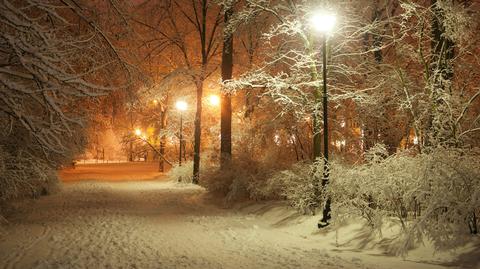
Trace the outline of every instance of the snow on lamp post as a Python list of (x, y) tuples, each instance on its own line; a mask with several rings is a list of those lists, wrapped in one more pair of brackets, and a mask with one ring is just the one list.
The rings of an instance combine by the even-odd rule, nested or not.
[(187, 110), (188, 106), (188, 104), (184, 101), (180, 101), (182, 100), (178, 101), (177, 101), (175, 105), (178, 110), (179, 110), (180, 114), (180, 120), (179, 139), (179, 166), (181, 166), (182, 162), (182, 152), (183, 136), (182, 132), (183, 122), (183, 111)]
[[(322, 186), (325, 192), (325, 190), (329, 180), (329, 157), (328, 125), (328, 105), (327, 82), (327, 42), (328, 36), (332, 31), (336, 21), (335, 15), (323, 11), (313, 14), (311, 21), (312, 26), (316, 31), (321, 33), (323, 37), (322, 40), (322, 52), (323, 94), (322, 92), (323, 100), (323, 141), (324, 147), (323, 152), (324, 158), (323, 173)], [(330, 213), (330, 197), (327, 197), (323, 211), (322, 218), (317, 226), (320, 228), (329, 225)], [(314, 135), (314, 158), (320, 157), (320, 138), (317, 131), (318, 126)], [(315, 125), (317, 125), (319, 121), (315, 121)], [(316, 95), (320, 97), (320, 94)], [(319, 102), (321, 100), (315, 100)]]

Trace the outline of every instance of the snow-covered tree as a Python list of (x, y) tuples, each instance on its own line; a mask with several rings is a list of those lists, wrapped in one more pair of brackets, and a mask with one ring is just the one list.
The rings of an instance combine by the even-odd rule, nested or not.
[(115, 83), (111, 74), (116, 72), (125, 73), (127, 69), (116, 52), (115, 48), (95, 23), (86, 17), (79, 6), (58, 1), (7, 1), (0, 3), (1, 16), (0, 37), (0, 119), (2, 127), (0, 141), (1, 151), (10, 157), (4, 159), (7, 163), (2, 167), (7, 170), (2, 175), (2, 182), (9, 180), (13, 187), (15, 181), (29, 180), (16, 172), (27, 161), (34, 166), (33, 171), (40, 166), (54, 167), (71, 158), (83, 148), (85, 141), (81, 127), (87, 115), (85, 108), (97, 98), (107, 94), (120, 85), (125, 83), (125, 79), (120, 79)]

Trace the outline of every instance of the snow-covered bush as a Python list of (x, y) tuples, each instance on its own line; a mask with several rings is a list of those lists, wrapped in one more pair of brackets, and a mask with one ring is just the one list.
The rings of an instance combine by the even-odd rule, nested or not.
[(48, 194), (55, 190), (57, 181), (57, 176), (55, 171), (46, 162), (41, 160), (25, 151), (18, 152), (16, 156), (13, 156), (0, 147), (0, 203), (16, 197), (36, 197)]
[(225, 197), (225, 202), (228, 203), (249, 197), (248, 191), (248, 187), (251, 182), (259, 180), (258, 178), (263, 174), (260, 168), (260, 164), (250, 160), (245, 160), (235, 159), (229, 166), (224, 169), (214, 166), (207, 167), (203, 172), (201, 177), (200, 184), (205, 187), (211, 192)]
[(228, 203), (244, 199), (254, 199), (252, 200), (269, 199), (279, 197), (280, 193), (275, 192), (266, 187), (267, 181), (276, 171), (285, 169), (286, 164), (283, 156), (274, 149), (270, 149), (265, 152), (261, 156), (252, 154), (246, 147), (242, 147), (243, 151), (239, 151), (234, 155), (235, 157), (228, 166), (223, 169), (217, 166), (206, 167), (201, 176), (200, 184), (206, 187), (209, 191), (225, 196), (227, 204)]
[(99, 96), (108, 94), (125, 80), (120, 76), (114, 78), (111, 74), (121, 70), (122, 66), (114, 48), (108, 39), (93, 22), (86, 17), (78, 6), (53, 0), (39, 1), (15, 1), (7, 0), (0, 3), (2, 22), (0, 26), (0, 127), (0, 201), (30, 193), (35, 195), (47, 192), (49, 183), (55, 179), (56, 168), (70, 161), (85, 145), (84, 124), (88, 118), (88, 110)]
[(331, 170), (331, 182), (328, 186), (328, 192), (333, 201), (333, 211), (337, 221), (354, 216), (363, 216), (374, 229), (381, 231), (382, 225), (385, 221), (396, 221), (401, 228), (395, 251), (400, 254), (404, 254), (410, 247), (424, 239), (432, 241), (438, 249), (455, 246), (461, 243), (477, 227), (478, 215), (480, 207), (480, 153), (476, 150), (445, 149), (441, 148), (433, 149), (427, 153), (413, 155), (406, 152), (400, 153), (386, 157), (380, 147), (375, 147), (369, 154), (370, 158), (364, 165), (348, 166), (333, 163)]
[(192, 175), (193, 167), (193, 161), (189, 161), (184, 163), (180, 166), (178, 164), (174, 165), (170, 171), (168, 172), (168, 176), (172, 179), (182, 183), (192, 183), (193, 173)]
[(315, 197), (313, 183), (313, 175), (316, 165), (305, 163), (299, 163), (287, 168), (286, 164), (282, 164), (279, 156), (267, 153), (261, 160), (256, 160), (246, 155), (242, 155), (234, 159), (230, 165), (224, 169), (214, 166), (207, 167), (202, 173), (200, 184), (204, 186), (211, 192), (224, 196), (227, 203), (245, 199), (260, 200), (286, 200), (293, 207), (299, 211), (305, 213), (310, 213), (315, 210), (315, 206), (319, 201), (319, 197)]
[(251, 194), (256, 197), (263, 197), (271, 199), (284, 199), (288, 201), (291, 206), (303, 213), (312, 213), (318, 202), (318, 197), (316, 197), (314, 187), (313, 174), (314, 164), (299, 163), (286, 170), (275, 173), (265, 181), (260, 183), (250, 185), (249, 188)]

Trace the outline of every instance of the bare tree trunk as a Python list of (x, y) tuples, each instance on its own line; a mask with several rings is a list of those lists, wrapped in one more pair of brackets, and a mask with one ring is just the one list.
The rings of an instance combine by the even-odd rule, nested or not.
[[(133, 138), (130, 138), (129, 144), (129, 148), (128, 157), (129, 162), (133, 162)], [(130, 125), (130, 129), (133, 129), (133, 116), (131, 111), (130, 110), (129, 117)]]
[(471, 215), (472, 216), (469, 216), (468, 224), (470, 231), (471, 234), (478, 234), (477, 217), (475, 211), (473, 211)]
[(201, 132), (201, 122), (202, 108), (203, 86), (203, 76), (196, 82), (196, 88), (197, 94), (196, 110), (194, 126), (194, 144), (193, 173), (193, 177), (192, 182), (197, 185), (199, 181), (200, 161), (200, 154)]
[[(221, 153), (220, 160), (221, 168), (224, 169), (230, 163), (232, 154), (232, 128), (231, 130), (232, 118), (231, 93), (222, 92), (221, 111)], [(233, 63), (233, 33), (229, 33), (224, 30), (224, 37), (222, 55), (222, 63), (221, 67), (222, 75), (222, 81), (224, 81), (232, 79)], [(230, 18), (233, 13), (233, 7), (229, 7), (229, 9), (225, 11), (224, 18), (225, 27), (227, 26)]]
[[(194, 124), (193, 168), (193, 174), (192, 183), (198, 184), (200, 177), (200, 159), (201, 137), (201, 124), (202, 110), (203, 88), (205, 80), (210, 74), (208, 68), (209, 60), (215, 55), (217, 44), (216, 40), (218, 27), (221, 22), (221, 9), (215, 9), (216, 5), (212, 1), (202, 0), (191, 1), (191, 10), (194, 14), (190, 15), (180, 8), (180, 4), (172, 1), (179, 7), (180, 11), (194, 27), (200, 41), (201, 64), (197, 67), (190, 59), (189, 53), (185, 40), (179, 43), (176, 41), (172, 43), (179, 47), (183, 55), (185, 65), (192, 71), (192, 80), (195, 84), (196, 88), (196, 110)], [(217, 11), (216, 19), (207, 25), (207, 17), (209, 10), (213, 12)], [(172, 13), (170, 20), (175, 31), (178, 30), (175, 17)], [(178, 36), (174, 36), (171, 40), (177, 40)]]
[(129, 149), (128, 158), (129, 162), (132, 162), (133, 160), (133, 143), (132, 139), (130, 139), (129, 144)]
[(427, 145), (444, 144), (450, 144), (455, 142), (451, 140), (455, 138), (454, 130), (454, 123), (445, 119), (449, 109), (445, 103), (443, 95), (451, 95), (451, 83), (454, 74), (451, 61), (454, 57), (454, 44), (452, 40), (445, 36), (445, 11), (440, 8), (438, 4), (438, 0), (431, 0), (431, 4), (433, 12), (432, 16), (431, 25), (432, 36), (431, 47), (432, 54), (430, 67), (431, 77), (429, 78), (430, 88), (430, 97), (432, 102), (431, 106), (432, 112), (430, 118), (427, 123), (426, 129), (427, 129), (425, 140)]
[[(208, 62), (207, 40), (207, 21), (206, 23), (207, 15), (207, 0), (203, 0), (201, 3), (201, 16), (200, 20), (197, 19), (199, 29), (199, 33), (201, 44), (201, 54), (202, 58), (201, 71), (200, 75), (196, 79), (196, 110), (194, 126), (194, 145), (193, 168), (193, 176), (192, 181), (195, 185), (199, 183), (200, 175), (200, 155), (201, 133), (202, 100), (203, 98), (203, 85), (205, 78), (206, 74), (206, 70)], [(192, 4), (195, 6), (195, 3)]]
[[(164, 130), (166, 128), (167, 124), (167, 112), (165, 108), (162, 108), (160, 123), (160, 130)], [(163, 134), (160, 139), (160, 146), (159, 151), (162, 156), (165, 156), (166, 136), (167, 135)], [(163, 158), (159, 157), (159, 172), (165, 172), (165, 162)]]

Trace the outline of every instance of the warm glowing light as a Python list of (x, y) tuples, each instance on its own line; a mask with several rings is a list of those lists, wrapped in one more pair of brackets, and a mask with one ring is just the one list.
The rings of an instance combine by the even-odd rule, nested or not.
[(156, 106), (158, 104), (158, 100), (154, 99), (156, 100), (153, 100), (153, 102)]
[(219, 106), (220, 104), (220, 97), (217, 95), (210, 95), (208, 99), (208, 100), (210, 104), (210, 105), (215, 106)]
[(187, 110), (188, 106), (188, 104), (184, 101), (177, 101), (175, 105), (177, 109), (183, 111)]
[(334, 26), (336, 22), (336, 17), (335, 15), (324, 12), (317, 12), (311, 17), (310, 21), (313, 27), (318, 31), (324, 33), (330, 33), (333, 29)]
[(337, 148), (340, 149), (343, 147), (345, 147), (346, 143), (346, 141), (344, 140), (336, 140), (334, 143)]
[(141, 130), (137, 128), (138, 129), (135, 129), (134, 133), (136, 134), (134, 135), (140, 136), (142, 134)]
[(280, 145), (281, 141), (280, 135), (279, 134), (275, 134), (274, 136), (274, 140), (275, 144)]

